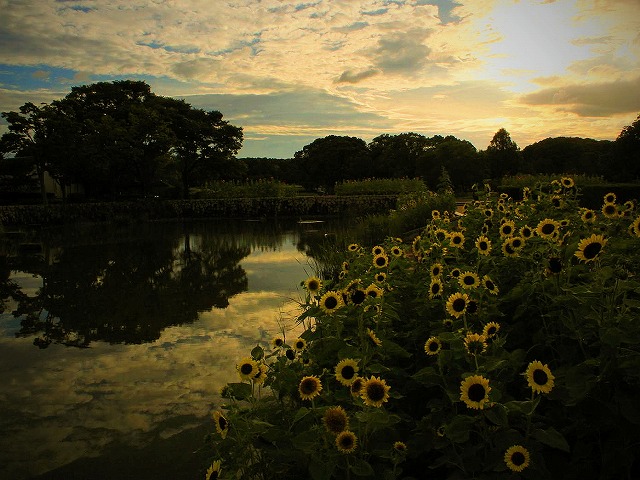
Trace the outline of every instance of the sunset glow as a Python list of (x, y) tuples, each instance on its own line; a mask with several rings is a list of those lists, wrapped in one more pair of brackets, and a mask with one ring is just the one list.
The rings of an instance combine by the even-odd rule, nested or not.
[(521, 148), (550, 136), (576, 136), (612, 140), (640, 114), (640, 2), (636, 0), (308, 0), (165, 1), (47, 0), (17, 1), (1, 0), (0, 38), (0, 111), (15, 110), (28, 100), (37, 104), (61, 98), (75, 85), (124, 79), (145, 80), (156, 94), (184, 98), (196, 108), (220, 110), (231, 123), (244, 128), (245, 141), (239, 156), (289, 157), (312, 140), (332, 134), (356, 136), (368, 141), (378, 135), (412, 131), (426, 136), (452, 134), (484, 150), (497, 130), (505, 127)]

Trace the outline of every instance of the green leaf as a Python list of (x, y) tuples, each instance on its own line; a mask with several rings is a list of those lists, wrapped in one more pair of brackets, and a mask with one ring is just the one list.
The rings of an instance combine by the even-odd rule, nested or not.
[(360, 476), (371, 476), (375, 473), (372, 466), (364, 460), (356, 458), (354, 462), (350, 465), (350, 469), (355, 475)]
[(545, 430), (541, 429), (535, 429), (532, 434), (534, 438), (544, 444), (549, 446), (566, 452), (570, 451), (569, 445), (563, 435), (552, 427), (550, 427)]
[(491, 407), (484, 410), (484, 414), (487, 419), (494, 424), (500, 426), (508, 426), (508, 421), (507, 410), (505, 406), (501, 404), (497, 403)]
[(244, 400), (250, 397), (252, 393), (251, 389), (251, 385), (247, 383), (228, 383), (227, 388), (229, 395), (238, 400)]
[(264, 357), (264, 350), (258, 345), (251, 350), (251, 355), (254, 360), (258, 361), (263, 359)]
[(309, 463), (309, 473), (312, 479), (313, 480), (330, 480), (333, 474), (335, 467), (335, 463), (331, 461), (323, 461), (315, 456), (311, 456)]
[(509, 413), (520, 413), (526, 415), (530, 415), (534, 412), (540, 401), (541, 396), (537, 396), (534, 400), (524, 401), (511, 401), (504, 404), (504, 405)]
[(426, 386), (441, 385), (441, 379), (433, 367), (425, 367), (420, 370), (411, 377), (416, 381)]
[(463, 443), (469, 440), (470, 432), (471, 428), (479, 417), (473, 417), (462, 415), (457, 415), (450, 423), (445, 426), (445, 436), (455, 443)]
[(406, 350), (396, 343), (390, 340), (385, 338), (383, 341), (382, 348), (384, 352), (391, 356), (399, 358), (410, 358), (411, 354)]

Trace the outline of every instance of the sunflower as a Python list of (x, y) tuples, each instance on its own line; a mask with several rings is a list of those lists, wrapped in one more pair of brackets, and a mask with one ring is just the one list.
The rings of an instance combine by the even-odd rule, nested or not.
[(565, 204), (564, 200), (561, 196), (557, 195), (553, 195), (555, 196), (551, 197), (551, 201), (552, 205), (556, 208), (564, 208)]
[(491, 242), (488, 237), (484, 235), (480, 235), (477, 239), (475, 243), (475, 245), (478, 249), (478, 253), (482, 255), (489, 255), (491, 251)]
[(449, 314), (454, 317), (458, 318), (463, 315), (466, 311), (467, 305), (469, 301), (469, 296), (465, 293), (457, 292), (449, 296), (446, 305), (446, 309)]
[(451, 329), (453, 326), (453, 320), (449, 318), (445, 318), (442, 322), (444, 328), (445, 327), (447, 329)]
[(348, 297), (350, 302), (355, 305), (359, 305), (363, 303), (366, 299), (368, 293), (364, 290), (359, 288), (350, 292)]
[(433, 233), (434, 238), (437, 242), (441, 243), (449, 236), (448, 231), (442, 228), (437, 228)]
[(431, 215), (433, 220), (436, 220), (441, 218), (441, 215), (439, 210), (434, 209), (433, 211), (432, 209)]
[(493, 215), (493, 210), (491, 208), (488, 208), (484, 209), (483, 213), (486, 218), (491, 218)]
[(256, 361), (249, 357), (247, 357), (242, 359), (240, 363), (235, 366), (242, 380), (252, 380), (259, 371), (258, 365)]
[(549, 257), (547, 260), (547, 264), (546, 273), (549, 274), (556, 274), (561, 272), (563, 267), (562, 261), (561, 258), (553, 256), (554, 257)]
[(323, 422), (327, 431), (331, 433), (338, 434), (348, 429), (349, 425), (349, 420), (346, 412), (342, 406), (335, 406), (327, 409), (323, 416)]
[(521, 250), (524, 247), (525, 243), (524, 238), (519, 236), (512, 236), (509, 240), (511, 247), (517, 251)]
[(404, 453), (407, 451), (407, 445), (403, 442), (399, 441), (395, 441), (397, 442), (394, 442), (393, 447), (394, 451), (405, 454)]
[(484, 275), (483, 279), (482, 280), (484, 286), (491, 294), (496, 295), (500, 292), (497, 286), (493, 281), (488, 275)]
[(418, 235), (413, 239), (412, 244), (412, 253), (417, 256), (420, 254), (420, 246), (421, 236)]
[(426, 342), (424, 348), (425, 352), (429, 355), (437, 355), (440, 351), (442, 347), (442, 345), (440, 341), (437, 337), (430, 337)]
[(307, 290), (310, 294), (317, 294), (320, 290), (322, 285), (322, 281), (317, 277), (315, 276), (311, 276), (304, 281), (304, 285)]
[(345, 430), (338, 434), (335, 442), (338, 450), (343, 453), (347, 454), (355, 451), (357, 447), (357, 438), (355, 434), (351, 431)]
[(379, 283), (384, 283), (382, 282), (386, 281), (387, 274), (384, 272), (377, 272), (374, 276), (374, 280)]
[(342, 264), (342, 271), (347, 272), (349, 271), (350, 267), (350, 263), (348, 261), (344, 261)]
[(298, 389), (300, 395), (301, 400), (310, 400), (319, 395), (323, 388), (320, 379), (316, 376), (306, 376), (301, 379)]
[(578, 259), (587, 262), (594, 261), (599, 255), (607, 242), (603, 235), (592, 234), (590, 237), (581, 240), (578, 245), (578, 250), (574, 254)]
[(296, 353), (294, 349), (288, 348), (285, 352), (286, 359), (293, 360), (296, 358)]
[(353, 382), (350, 386), (350, 391), (353, 397), (359, 397), (362, 390), (363, 384), (364, 386), (365, 380), (361, 377), (356, 377)]
[(462, 249), (464, 245), (465, 238), (463, 234), (460, 232), (453, 232), (449, 234), (450, 244), (454, 247)]
[(465, 347), (467, 351), (470, 355), (476, 355), (484, 353), (487, 349), (487, 345), (485, 336), (474, 333), (467, 333), (467, 334), (464, 340)]
[(541, 238), (548, 239), (553, 239), (558, 233), (560, 226), (558, 221), (552, 219), (546, 218), (539, 222), (536, 228), (536, 232)]
[(358, 364), (355, 360), (348, 358), (342, 360), (336, 365), (335, 370), (335, 376), (338, 381), (342, 384), (346, 386), (350, 386), (358, 376), (357, 373), (359, 370)]
[(349, 252), (354, 252), (358, 251), (360, 247), (359, 246), (357, 243), (350, 243), (347, 248)]
[(378, 347), (382, 345), (382, 341), (378, 338), (376, 334), (372, 329), (368, 328), (367, 329), (367, 333), (372, 342)]
[(489, 384), (489, 380), (480, 375), (467, 376), (461, 383), (460, 390), (461, 394), (459, 399), (466, 404), (468, 408), (475, 409), (483, 409), (486, 402), (488, 402), (488, 395), (491, 390)]
[(526, 225), (525, 225), (521, 227), (519, 231), (519, 235), (526, 240), (527, 239), (532, 237), (534, 233), (534, 231), (530, 226)]
[(221, 469), (221, 461), (219, 460), (215, 460), (207, 470), (205, 480), (216, 480), (220, 477)]
[(384, 289), (373, 283), (367, 287), (365, 291), (367, 295), (373, 298), (377, 298), (381, 297), (384, 293)]
[(608, 204), (612, 204), (616, 203), (617, 197), (615, 193), (612, 192), (606, 193), (603, 198), (603, 203)]
[(441, 279), (439, 278), (433, 278), (429, 286), (429, 298), (432, 299), (440, 297), (442, 293), (443, 287), (443, 283)]
[(640, 216), (638, 216), (631, 224), (630, 226), (632, 234), (636, 235), (634, 236), (640, 237)]
[(377, 268), (383, 268), (389, 265), (389, 260), (388, 256), (384, 253), (382, 253), (374, 256), (372, 261), (373, 265)]
[(477, 313), (479, 307), (479, 303), (474, 299), (470, 298), (467, 304), (466, 311), (466, 313), (471, 315)]
[(542, 364), (540, 361), (534, 360), (529, 364), (525, 373), (527, 380), (528, 386), (531, 387), (534, 393), (549, 393), (554, 386), (554, 380), (555, 378), (546, 364)]
[(300, 337), (295, 340), (294, 344), (294, 348), (297, 352), (301, 352), (302, 351), (306, 348), (307, 344), (306, 340)]
[(401, 248), (398, 246), (394, 246), (390, 249), (390, 253), (395, 257), (399, 257), (402, 256), (403, 252)]
[(214, 411), (212, 415), (215, 422), (215, 426), (217, 433), (219, 433), (224, 440), (229, 430), (229, 423), (220, 411)]
[(619, 217), (618, 216), (618, 209), (616, 204), (612, 203), (605, 203), (602, 207), (601, 212), (606, 218), (610, 218), (610, 219)]
[(503, 243), (501, 249), (504, 256), (509, 257), (518, 257), (519, 255), (519, 249), (515, 248), (512, 243), (513, 237), (509, 238), (507, 238)]
[(520, 472), (530, 465), (530, 455), (528, 450), (524, 447), (520, 445), (513, 445), (507, 449), (504, 455), (504, 460), (506, 464), (509, 469), (515, 472)]
[(568, 189), (572, 188), (575, 184), (574, 180), (570, 177), (563, 177), (560, 180), (560, 184), (561, 182), (562, 186)]
[(497, 335), (497, 334), (500, 329), (500, 324), (499, 324), (495, 322), (489, 322), (484, 326), (482, 335), (487, 338), (491, 338)]
[(328, 314), (332, 314), (338, 309), (343, 306), (342, 296), (339, 292), (333, 291), (328, 291), (321, 297), (319, 303), (320, 307), (324, 312)]
[(380, 255), (385, 253), (385, 249), (381, 246), (379, 245), (373, 246), (371, 251), (374, 256)]
[(583, 208), (582, 211), (581, 216), (581, 220), (585, 223), (594, 223), (596, 219), (596, 213), (593, 209)]
[(267, 377), (268, 368), (266, 364), (262, 363), (258, 363), (258, 370), (257, 372), (252, 379), (256, 384), (263, 384)]
[(513, 235), (515, 231), (515, 223), (511, 220), (506, 220), (502, 219), (504, 220), (501, 224), (499, 231), (501, 237), (504, 238), (509, 237)]
[(437, 277), (441, 275), (443, 271), (443, 267), (441, 263), (435, 263), (431, 265), (430, 272), (431, 277)]
[(374, 376), (364, 382), (360, 391), (360, 396), (366, 405), (376, 407), (380, 407), (384, 403), (388, 401), (389, 396), (388, 392), (390, 388), (385, 381)]
[(457, 268), (453, 268), (450, 273), (451, 277), (456, 278), (457, 278), (461, 275), (461, 271), (460, 269), (456, 267)]
[(277, 337), (273, 337), (271, 341), (271, 344), (273, 348), (280, 348), (284, 346), (285, 344), (284, 338), (280, 336), (275, 336)]
[(465, 289), (472, 289), (477, 288), (480, 284), (480, 278), (475, 272), (467, 271), (462, 273), (458, 279), (460, 286)]
[(627, 200), (629, 201), (625, 201), (623, 205), (626, 211), (632, 212), (634, 211), (636, 206), (634, 201), (632, 200)]

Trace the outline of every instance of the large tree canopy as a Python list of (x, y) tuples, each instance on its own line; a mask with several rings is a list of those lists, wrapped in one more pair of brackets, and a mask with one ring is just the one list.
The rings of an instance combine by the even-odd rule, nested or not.
[(27, 103), (17, 112), (2, 113), (9, 124), (9, 132), (3, 135), (0, 144), (3, 154), (12, 154), (17, 157), (30, 157), (39, 175), (46, 170), (61, 184), (82, 183), (88, 196), (114, 196), (130, 193), (147, 195), (160, 186), (174, 186), (186, 194), (190, 186), (210, 179), (225, 178), (234, 168), (234, 156), (242, 146), (242, 129), (225, 122), (220, 112), (195, 109), (183, 101), (154, 95), (145, 81), (128, 81), (102, 82), (73, 88), (67, 96), (48, 105), (38, 107)]

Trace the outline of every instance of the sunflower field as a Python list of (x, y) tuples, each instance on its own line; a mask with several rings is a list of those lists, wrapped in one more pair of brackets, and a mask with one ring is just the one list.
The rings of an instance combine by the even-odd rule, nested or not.
[(295, 335), (275, 331), (270, 345), (259, 345), (236, 362), (238, 377), (224, 388), (221, 404), (214, 407), (212, 432), (207, 441), (213, 456), (205, 478), (280, 479), (521, 479), (640, 479), (640, 218), (634, 202), (618, 203), (614, 192), (606, 194), (600, 210), (580, 208), (578, 188), (569, 176), (524, 189), (521, 202), (492, 193), (468, 205), (463, 215), (434, 210), (420, 234), (410, 239), (389, 238), (377, 245), (350, 244), (343, 252), (343, 262), (335, 278), (310, 277), (300, 283), (304, 298)]

